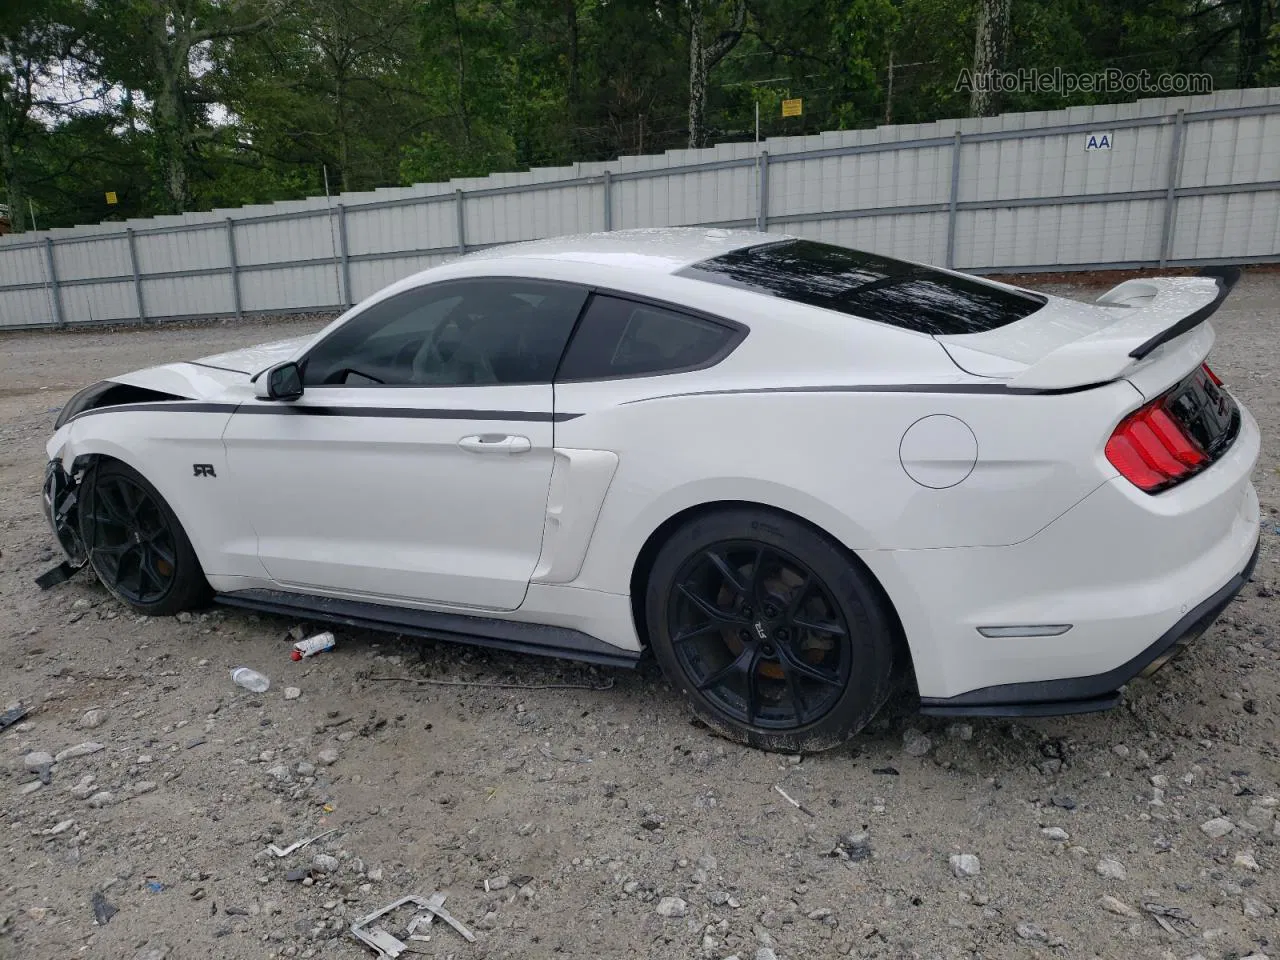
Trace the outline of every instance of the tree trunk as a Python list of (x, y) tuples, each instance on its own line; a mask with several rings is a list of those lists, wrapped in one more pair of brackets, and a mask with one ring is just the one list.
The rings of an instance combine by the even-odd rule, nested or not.
[(341, 188), (342, 192), (350, 192), (352, 188), (350, 174), (350, 158), (349, 137), (346, 119), (345, 86), (344, 79), (339, 72), (335, 77), (336, 116)]
[(1011, 0), (979, 0), (980, 5), (974, 57), (973, 78), (974, 87), (971, 93), (970, 115), (979, 117), (995, 115), (999, 108), (999, 92), (991, 89), (992, 74), (1003, 66), (1009, 25)]
[(689, 148), (694, 149), (704, 147), (706, 138), (705, 125), (706, 91), (708, 70), (703, 42), (704, 18), (700, 0), (691, 0), (690, 6), (689, 77), (689, 106), (688, 110)]
[(706, 34), (708, 29), (706, 5), (713, 5), (717, 0), (689, 0), (690, 30), (689, 129), (689, 148), (705, 147), (707, 139), (706, 116), (707, 89), (709, 73), (738, 42), (744, 30), (747, 10), (745, 0), (734, 0), (731, 26), (719, 34), (714, 41), (708, 42)]
[(1244, 88), (1256, 86), (1257, 78), (1265, 60), (1264, 11), (1266, 0), (1241, 0), (1240, 8), (1238, 78), (1238, 86)]
[(23, 233), (26, 228), (26, 200), (20, 173), (17, 169), (12, 134), (12, 118), (8, 103), (0, 95), (0, 178), (3, 182), (9, 213), (10, 230), (14, 233)]
[(187, 159), (189, 134), (182, 86), (187, 74), (187, 50), (185, 44), (175, 44), (168, 34), (165, 19), (153, 16), (149, 25), (149, 41), (152, 47), (152, 63), (155, 74), (153, 94), (155, 129), (169, 213), (185, 213), (189, 199)]
[(453, 1), (452, 8), (457, 48), (458, 99), (464, 138), (464, 144), (470, 154), (471, 138), (471, 130), (470, 119), (467, 107), (466, 73), (465, 50), (462, 26), (457, 4), (457, 0)]

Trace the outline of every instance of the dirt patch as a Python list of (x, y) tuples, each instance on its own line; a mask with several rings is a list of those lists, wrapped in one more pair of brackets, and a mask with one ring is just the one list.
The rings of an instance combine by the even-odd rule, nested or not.
[[(1256, 478), (1267, 517), (1257, 579), (1192, 650), (1152, 680), (1133, 684), (1120, 710), (1086, 717), (949, 724), (917, 717), (900, 701), (848, 748), (812, 757), (771, 756), (719, 740), (691, 720), (650, 662), (630, 672), (340, 631), (337, 650), (297, 664), (289, 660), (288, 620), (217, 610), (188, 618), (136, 619), (86, 577), (42, 594), (31, 578), (56, 561), (37, 497), (54, 412), (74, 390), (104, 375), (316, 330), (323, 319), (10, 335), (0, 339), (0, 701), (31, 704), (32, 714), (0, 735), (0, 958), (11, 959), (368, 957), (345, 930), (354, 918), (406, 893), (448, 892), (447, 909), (477, 934), (475, 946), (436, 923), (425, 957), (767, 957), (990, 958), (1068, 957), (1151, 958), (1280, 956), (1280, 850), (1273, 798), (1280, 797), (1280, 601), (1274, 592), (1280, 541), (1276, 517), (1280, 276), (1250, 271), (1214, 321), (1220, 337), (1213, 365), (1261, 422), (1265, 443)], [(267, 673), (273, 686), (261, 695), (235, 688), (228, 673), (243, 664)], [(23, 758), (98, 743), (55, 763), (44, 786)], [(337, 832), (282, 859), (265, 851), (329, 830)], [(95, 892), (116, 914), (95, 921)], [(1068, 291), (1097, 296), (1074, 274)]]

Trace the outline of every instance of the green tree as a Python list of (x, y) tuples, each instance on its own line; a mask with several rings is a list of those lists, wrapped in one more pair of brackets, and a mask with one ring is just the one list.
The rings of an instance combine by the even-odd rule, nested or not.
[(0, 6), (0, 174), (14, 232), (22, 232), (27, 224), (28, 179), (37, 174), (27, 154), (31, 140), (42, 128), (37, 112), (65, 110), (69, 106), (63, 101), (49, 98), (46, 93), (58, 68), (69, 67), (67, 57), (75, 41), (75, 30), (67, 24), (69, 11), (63, 0), (24, 0), (20, 3)]

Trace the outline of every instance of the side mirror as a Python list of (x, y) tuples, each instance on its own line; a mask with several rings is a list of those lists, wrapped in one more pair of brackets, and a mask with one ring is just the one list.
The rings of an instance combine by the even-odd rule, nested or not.
[(296, 361), (287, 361), (269, 368), (257, 377), (254, 384), (256, 397), (265, 400), (293, 400), (302, 395), (304, 390), (301, 373)]

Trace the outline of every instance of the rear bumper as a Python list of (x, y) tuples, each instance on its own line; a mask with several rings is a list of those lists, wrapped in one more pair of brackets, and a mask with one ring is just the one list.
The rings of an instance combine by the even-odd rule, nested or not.
[(919, 691), (927, 711), (964, 707), (967, 712), (1017, 711), (1055, 713), (1102, 709), (1113, 703), (1119, 687), (1212, 620), (1244, 581), (1259, 543), (1259, 504), (1250, 477), (1260, 449), (1260, 436), (1254, 419), (1242, 408), (1242, 426), (1235, 444), (1211, 467), (1185, 483), (1152, 497), (1121, 478), (1114, 477), (1030, 538), (1010, 546), (858, 552), (892, 599), (909, 643)]
[(1118, 703), (1120, 688), (1135, 677), (1159, 668), (1183, 647), (1201, 637), (1250, 579), (1257, 562), (1260, 549), (1258, 541), (1244, 569), (1183, 617), (1148, 647), (1127, 662), (1106, 672), (1082, 677), (1005, 684), (983, 688), (948, 698), (921, 697), (921, 713), (939, 716), (1044, 716), (1082, 713), (1109, 709)]

